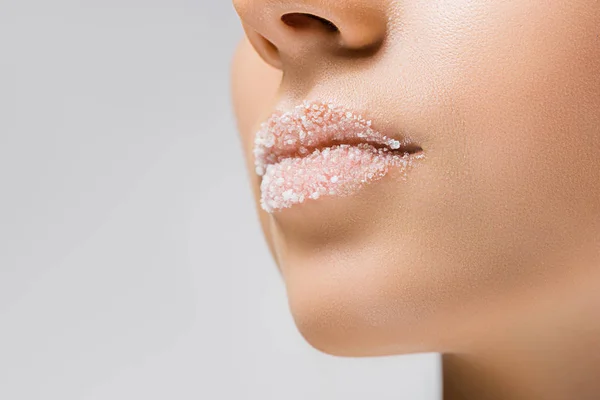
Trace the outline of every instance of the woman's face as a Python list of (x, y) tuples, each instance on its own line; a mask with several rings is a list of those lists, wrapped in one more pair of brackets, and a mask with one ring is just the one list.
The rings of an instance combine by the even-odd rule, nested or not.
[[(265, 112), (265, 120), (275, 111), (291, 111), (304, 102), (334, 104), (372, 121), (373, 127), (394, 137), (409, 137), (421, 150), (408, 168), (390, 164), (385, 176), (370, 181), (348, 195), (329, 194), (261, 212), (266, 234), (285, 282), (291, 311), (301, 333), (312, 346), (334, 355), (363, 356), (458, 349), (483, 331), (503, 328), (526, 302), (535, 299), (544, 286), (586, 267), (577, 259), (598, 236), (600, 209), (600, 5), (594, 0), (555, 2), (539, 0), (345, 0), (233, 0), (250, 40), (264, 60), (284, 71), (274, 108)], [(242, 137), (249, 168), (255, 169), (255, 131)], [(259, 186), (266, 176), (254, 175), (253, 184), (257, 198), (266, 197)], [(320, 163), (307, 167), (310, 174), (318, 176)], [(341, 176), (354, 169), (339, 166)], [(293, 173), (285, 177), (309, 179)], [(291, 163), (291, 169), (306, 165)]]

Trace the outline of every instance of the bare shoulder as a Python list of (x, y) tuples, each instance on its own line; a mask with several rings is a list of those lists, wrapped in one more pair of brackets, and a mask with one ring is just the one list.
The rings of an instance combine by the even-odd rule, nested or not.
[(231, 69), (231, 91), (234, 110), (239, 130), (243, 134), (255, 128), (256, 124), (270, 108), (275, 97), (281, 78), (281, 72), (267, 64), (260, 58), (245, 36), (237, 47), (232, 60)]

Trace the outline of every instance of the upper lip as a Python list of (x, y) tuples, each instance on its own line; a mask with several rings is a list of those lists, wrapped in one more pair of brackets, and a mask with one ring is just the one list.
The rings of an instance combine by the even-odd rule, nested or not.
[(367, 143), (374, 146), (404, 153), (412, 153), (421, 151), (420, 147), (412, 142), (409, 138), (395, 134), (393, 138), (382, 134), (372, 127), (372, 122), (366, 119), (359, 114), (343, 107), (321, 102), (310, 102), (306, 101), (289, 112), (276, 112), (262, 124), (255, 137), (254, 150), (256, 173), (262, 176), (266, 171), (267, 166), (278, 162), (285, 158), (309, 155), (314, 150), (341, 144), (351, 144)]

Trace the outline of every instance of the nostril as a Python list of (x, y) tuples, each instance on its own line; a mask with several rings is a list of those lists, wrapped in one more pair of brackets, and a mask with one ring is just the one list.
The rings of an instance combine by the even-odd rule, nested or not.
[(297, 28), (302, 29), (310, 27), (317, 23), (323, 28), (332, 33), (339, 32), (337, 26), (330, 21), (321, 17), (315, 15), (303, 13), (289, 13), (282, 16), (281, 19), (285, 24), (293, 28)]

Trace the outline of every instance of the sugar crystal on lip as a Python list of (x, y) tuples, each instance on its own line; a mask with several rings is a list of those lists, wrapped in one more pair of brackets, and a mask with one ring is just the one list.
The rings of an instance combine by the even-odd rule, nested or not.
[(293, 190), (291, 189), (289, 189), (282, 193), (283, 200), (290, 200), (292, 198), (293, 194)]
[[(344, 149), (340, 146), (333, 146), (330, 151), (338, 160), (333, 164), (332, 158), (324, 159), (318, 154), (314, 153), (302, 158), (288, 158), (272, 165), (268, 165), (266, 173), (261, 184), (261, 205), (267, 212), (274, 212), (304, 202), (309, 199), (317, 199), (325, 195), (347, 196), (357, 192), (364, 184), (381, 178), (386, 175), (390, 168), (394, 167), (404, 172), (410, 164), (410, 158), (396, 154), (384, 153), (381, 150), (367, 144), (362, 144)], [(339, 175), (325, 176), (323, 171), (332, 170), (336, 171)], [(348, 151), (356, 154), (355, 161), (347, 157)]]
[[(255, 138), (254, 150), (256, 173), (263, 177), (261, 184), (261, 206), (270, 213), (312, 199), (317, 199), (326, 194), (344, 196), (354, 193), (365, 183), (382, 178), (388, 171), (390, 167), (399, 167), (404, 171), (410, 164), (408, 154), (403, 155), (389, 151), (401, 148), (401, 142), (382, 135), (371, 128), (371, 122), (343, 108), (330, 104), (304, 102), (291, 111), (273, 116), (260, 126)], [(360, 138), (362, 143), (352, 146), (347, 144), (333, 145), (322, 150), (317, 149), (318, 144), (328, 140), (339, 141), (351, 140), (353, 138)], [(379, 149), (373, 145), (386, 146)]]

